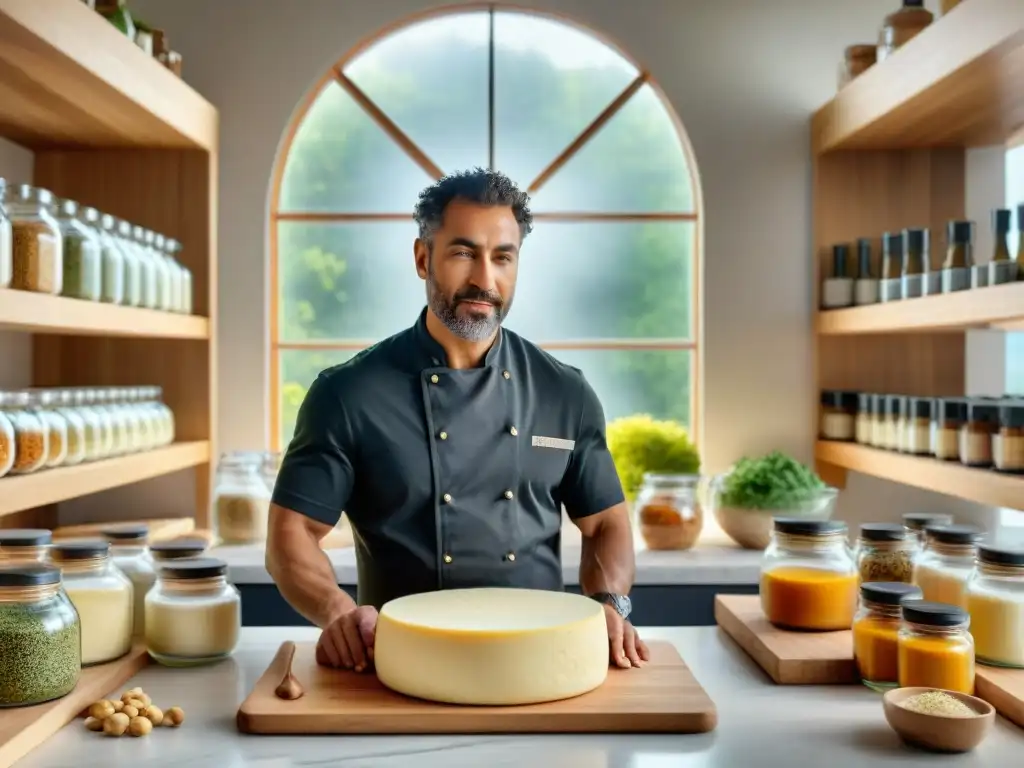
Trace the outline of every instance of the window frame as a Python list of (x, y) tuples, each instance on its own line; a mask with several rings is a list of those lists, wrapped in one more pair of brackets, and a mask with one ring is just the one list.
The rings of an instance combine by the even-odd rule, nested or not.
[(434, 180), (444, 173), (345, 72), (347, 66), (381, 40), (410, 27), (442, 17), (485, 10), (491, 14), (488, 136), (489, 166), (494, 168), (494, 13), (507, 12), (548, 19), (572, 27), (613, 50), (636, 69), (637, 75), (537, 176), (527, 189), (532, 196), (595, 136), (644, 85), (650, 87), (673, 126), (686, 160), (693, 204), (691, 211), (665, 212), (576, 212), (534, 211), (535, 222), (595, 222), (692, 221), (690, 338), (639, 338), (532, 341), (545, 350), (642, 350), (685, 351), (689, 356), (689, 432), (703, 455), (701, 405), (703, 360), (702, 288), (703, 284), (703, 206), (699, 174), (691, 144), (681, 120), (647, 69), (601, 33), (559, 14), (496, 3), (469, 4), (429, 10), (403, 18), (364, 39), (331, 66), (304, 95), (292, 115), (275, 158), (269, 200), (268, 232), (269, 254), (269, 350), (270, 434), (271, 449), (279, 452), (288, 441), (281, 433), (281, 354), (287, 350), (359, 351), (380, 339), (354, 339), (286, 341), (280, 340), (280, 260), (278, 224), (285, 221), (331, 223), (412, 220), (412, 212), (376, 213), (308, 212), (281, 210), (281, 196), (285, 170), (297, 133), (323, 89), (334, 80), (399, 148)]

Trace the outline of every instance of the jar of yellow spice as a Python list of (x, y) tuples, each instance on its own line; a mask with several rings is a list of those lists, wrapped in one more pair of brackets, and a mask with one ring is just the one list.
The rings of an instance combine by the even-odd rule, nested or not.
[(902, 602), (907, 599), (920, 599), (921, 591), (915, 585), (897, 582), (864, 582), (860, 588), (860, 602), (853, 624), (854, 657), (862, 683), (875, 690), (881, 690), (894, 687), (898, 684), (898, 634), (900, 626)]
[(936, 688), (973, 695), (975, 680), (975, 654), (974, 643), (970, 630), (970, 618), (966, 610), (955, 606), (921, 600), (907, 599), (901, 605), (902, 617), (898, 638), (898, 674), (900, 687), (921, 687)]
[(14, 462), (10, 470), (11, 474), (28, 474), (43, 468), (47, 460), (49, 447), (48, 431), (42, 420), (30, 410), (30, 397), (28, 391), (5, 392), (0, 406), (13, 427), (14, 435)]

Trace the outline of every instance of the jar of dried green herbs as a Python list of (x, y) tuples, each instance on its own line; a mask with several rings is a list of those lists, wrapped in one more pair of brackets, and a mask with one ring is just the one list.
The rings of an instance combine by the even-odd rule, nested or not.
[(78, 202), (66, 199), (61, 201), (58, 207), (58, 217), (63, 237), (63, 295), (70, 297), (92, 301), (99, 301), (101, 294), (101, 253), (98, 233), (81, 219)]
[(0, 566), (0, 708), (33, 705), (63, 697), (76, 687), (81, 671), (81, 640), (79, 616), (62, 587), (60, 571), (50, 565), (38, 564)]
[(901, 524), (870, 523), (861, 525), (856, 550), (856, 556), (861, 582), (903, 582), (908, 583), (912, 582), (914, 557), (918, 550), (917, 538)]

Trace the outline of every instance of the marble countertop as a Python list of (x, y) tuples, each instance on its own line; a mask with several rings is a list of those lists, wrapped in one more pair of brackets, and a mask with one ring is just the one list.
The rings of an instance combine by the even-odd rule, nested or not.
[[(636, 585), (758, 584), (762, 552), (742, 549), (735, 546), (709, 544), (687, 551), (639, 551), (636, 556)], [(224, 546), (215, 548), (209, 553), (226, 561), (229, 565), (229, 579), (236, 584), (266, 584), (273, 583), (264, 565), (264, 550), (262, 546)], [(325, 550), (332, 561), (339, 584), (353, 585), (357, 583), (355, 553), (353, 547)], [(564, 583), (571, 585), (578, 584), (580, 553), (579, 547), (563, 547), (562, 558)]]
[(141, 686), (164, 708), (178, 704), (186, 711), (186, 722), (179, 730), (161, 729), (145, 738), (108, 738), (86, 731), (79, 720), (70, 724), (20, 761), (15, 768), (79, 768), (84, 765), (162, 768), (287, 768), (291, 766), (337, 766), (359, 768), (521, 768), (741, 768), (784, 768), (828, 764), (829, 768), (953, 766), (959, 768), (1015, 765), (1024, 753), (1024, 730), (999, 717), (988, 739), (971, 754), (941, 757), (903, 746), (885, 722), (880, 696), (861, 686), (776, 686), (716, 627), (640, 629), (643, 637), (672, 641), (718, 707), (719, 725), (712, 733), (695, 735), (381, 736), (245, 736), (234, 727), (237, 708), (268, 665), (283, 640), (309, 641), (318, 635), (312, 628), (246, 628), (235, 656), (212, 667), (187, 670), (148, 667), (123, 688)]

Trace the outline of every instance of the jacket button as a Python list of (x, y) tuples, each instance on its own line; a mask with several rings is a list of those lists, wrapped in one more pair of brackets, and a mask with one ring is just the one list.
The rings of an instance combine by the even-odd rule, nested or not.
[(447, 432), (443, 431), (439, 432), (439, 437), (442, 441), (447, 439), (449, 437), (448, 436)]
[(452, 563), (453, 559), (451, 555), (447, 553), (446, 552), (443, 556), (443, 561), (447, 564), (448, 564)]
[(510, 371), (506, 370), (504, 372), (503, 370), (503, 375), (506, 380), (509, 380), (511, 377)]
[(518, 435), (518, 431), (516, 427), (512, 426), (509, 431), (512, 436), (516, 436)]
[(436, 384), (440, 381), (438, 375), (434, 374), (430, 376), (430, 379), (431, 383)]
[(510, 552), (506, 555), (506, 559), (509, 561), (515, 561), (516, 557), (514, 552)]
[(514, 496), (513, 492), (510, 490), (506, 490), (504, 493), (504, 497), (508, 500), (513, 500)]
[(452, 500), (452, 495), (449, 493), (445, 493), (442, 498), (445, 503), (450, 503)]

